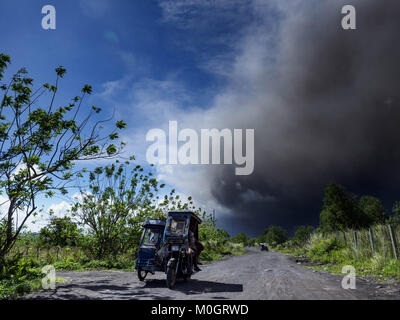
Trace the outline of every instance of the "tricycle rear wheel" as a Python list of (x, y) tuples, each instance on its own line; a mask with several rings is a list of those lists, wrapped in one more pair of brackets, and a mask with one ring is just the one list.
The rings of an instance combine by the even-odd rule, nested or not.
[(137, 274), (138, 278), (140, 281), (144, 281), (148, 273), (148, 271), (145, 271), (140, 268), (137, 269)]

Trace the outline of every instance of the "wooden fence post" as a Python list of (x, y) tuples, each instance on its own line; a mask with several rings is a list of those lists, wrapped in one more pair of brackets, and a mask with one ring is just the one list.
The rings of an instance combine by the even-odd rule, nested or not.
[(387, 226), (389, 227), (389, 231), (392, 245), (394, 256), (397, 261), (398, 258), (398, 253), (397, 242), (393, 227), (392, 223)]
[(375, 254), (375, 250), (374, 237), (372, 228), (369, 228), (370, 241), (371, 245), (372, 253)]
[(357, 231), (354, 231), (354, 244), (356, 250), (358, 247), (358, 238)]

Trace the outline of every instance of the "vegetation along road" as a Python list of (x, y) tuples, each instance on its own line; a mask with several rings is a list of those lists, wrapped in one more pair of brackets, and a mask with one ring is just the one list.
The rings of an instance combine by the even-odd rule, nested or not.
[(23, 299), (187, 299), (235, 299), (246, 300), (269, 299), (367, 299), (383, 299), (400, 297), (398, 294), (388, 295), (384, 289), (388, 287), (357, 278), (356, 289), (343, 289), (341, 285), (342, 277), (323, 272), (314, 271), (299, 264), (292, 258), (286, 255), (274, 252), (262, 252), (255, 248), (249, 248), (246, 254), (239, 256), (232, 256), (226, 259), (210, 263), (202, 266), (202, 271), (194, 275), (189, 282), (178, 281), (174, 290), (169, 290), (166, 286), (164, 273), (149, 275), (145, 282), (140, 282), (134, 272), (106, 271), (60, 272), (56, 275), (67, 280), (64, 284), (58, 284), (56, 290), (50, 290), (28, 295)]

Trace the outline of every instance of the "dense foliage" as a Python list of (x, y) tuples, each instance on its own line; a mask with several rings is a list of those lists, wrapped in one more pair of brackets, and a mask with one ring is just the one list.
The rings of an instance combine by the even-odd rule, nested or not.
[(314, 231), (314, 228), (311, 226), (300, 226), (296, 228), (296, 229), (294, 237), (292, 238), (293, 244), (297, 246), (301, 246), (305, 245), (310, 238)]
[(232, 242), (237, 243), (241, 243), (246, 246), (250, 243), (250, 239), (249, 238), (244, 232), (238, 234), (232, 238)]
[[(123, 143), (118, 147), (112, 142), (118, 139), (118, 130), (123, 129), (126, 125), (124, 121), (116, 122), (115, 128), (106, 134), (101, 135), (101, 128), (106, 119), (95, 119), (101, 111), (99, 107), (83, 108), (84, 98), (92, 93), (92, 86), (84, 85), (79, 96), (74, 97), (71, 102), (63, 106), (57, 106), (55, 102), (59, 87), (60, 81), (66, 74), (66, 69), (60, 66), (55, 69), (56, 79), (54, 84), (46, 83), (34, 89), (34, 80), (28, 76), (26, 69), (22, 68), (6, 82), (0, 84), (0, 89), (3, 93), (0, 104), (0, 193), (5, 194), (7, 201), (1, 205), (7, 208), (5, 216), (0, 219), (0, 258), (5, 256), (13, 247), (25, 225), (26, 221), (37, 213), (38, 209), (37, 197), (42, 194), (51, 197), (57, 192), (65, 194), (69, 185), (79, 171), (75, 167), (75, 162), (104, 158), (109, 158), (118, 154)], [(0, 80), (4, 79), (4, 73), (11, 60), (8, 55), (0, 54)], [(22, 217), (17, 223), (16, 218), (19, 213)]]
[(265, 230), (260, 236), (255, 239), (256, 244), (261, 243), (267, 243), (269, 246), (274, 247), (280, 244), (281, 244), (287, 240), (287, 233), (285, 229), (279, 226), (271, 226)]
[(53, 217), (48, 225), (44, 227), (40, 230), (39, 236), (39, 240), (42, 245), (50, 247), (53, 246), (58, 246), (62, 247), (71, 246), (77, 246), (79, 243), (81, 237), (82, 231), (78, 229), (77, 223), (73, 222), (70, 217), (64, 217), (60, 218), (56, 217)]
[(364, 196), (359, 199), (356, 195), (347, 193), (343, 187), (334, 183), (330, 183), (325, 190), (325, 196), (323, 202), (323, 207), (320, 216), (320, 230), (323, 232), (331, 232), (339, 230), (354, 229), (360, 229), (365, 228), (377, 223), (382, 223), (386, 217), (386, 212), (380, 200), (371, 196)]

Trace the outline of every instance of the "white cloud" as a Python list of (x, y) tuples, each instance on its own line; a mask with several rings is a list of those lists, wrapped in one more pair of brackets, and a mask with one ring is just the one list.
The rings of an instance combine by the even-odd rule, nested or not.
[[(143, 161), (147, 146), (145, 135), (149, 129), (158, 128), (166, 130), (170, 120), (178, 120), (178, 129), (189, 128), (197, 130), (204, 128), (257, 128), (261, 130), (263, 143), (258, 146), (257, 152), (270, 155), (280, 161), (271, 162), (270, 171), (282, 173), (277, 180), (262, 168), (258, 169), (258, 174), (263, 178), (279, 185), (286, 180), (290, 181), (293, 175), (282, 169), (281, 155), (286, 153), (286, 148), (294, 148), (284, 140), (285, 128), (291, 123), (287, 108), (282, 103), (282, 92), (277, 92), (275, 85), (277, 75), (283, 71), (276, 68), (285, 68), (284, 64), (275, 63), (280, 59), (278, 53), (286, 47), (286, 20), (301, 18), (300, 10), (291, 11), (298, 8), (299, 1), (295, 0), (284, 4), (280, 1), (238, 1), (224, 0), (212, 2), (201, 0), (190, 0), (186, 1), (159, 1), (163, 12), (164, 22), (182, 28), (190, 28), (196, 32), (205, 31), (207, 41), (214, 43), (224, 43), (226, 50), (214, 56), (203, 54), (193, 49), (193, 53), (198, 59), (200, 67), (226, 80), (227, 85), (215, 94), (209, 106), (198, 106), (193, 100), (192, 93), (186, 89), (177, 72), (164, 80), (145, 79), (129, 87), (129, 103), (122, 108), (133, 127), (126, 135), (129, 143), (128, 147)], [(171, 167), (157, 166), (158, 177), (179, 191), (192, 196), (199, 205), (208, 209), (214, 208), (226, 216), (231, 213), (215, 195), (217, 184), (229, 191), (231, 181), (224, 181), (223, 166), (177, 165)], [(245, 183), (240, 183), (240, 190), (242, 194), (240, 199), (244, 202), (265, 201), (274, 201), (274, 196), (262, 194)], [(234, 41), (226, 34), (219, 35), (212, 32), (218, 20), (239, 25), (239, 30), (234, 36)], [(272, 16), (271, 12), (280, 14), (279, 18)], [(277, 141), (284, 141), (277, 148)], [(255, 18), (248, 22), (249, 17)]]
[(48, 207), (48, 211), (52, 210), (54, 218), (55, 217), (64, 217), (70, 209), (72, 204), (66, 201), (61, 201), (61, 202), (54, 204), (53, 204)]

